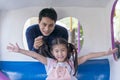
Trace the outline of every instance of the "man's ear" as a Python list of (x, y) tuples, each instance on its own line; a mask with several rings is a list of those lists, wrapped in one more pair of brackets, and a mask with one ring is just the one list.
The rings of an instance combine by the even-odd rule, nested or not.
[(38, 19), (38, 23), (40, 23), (42, 21)]

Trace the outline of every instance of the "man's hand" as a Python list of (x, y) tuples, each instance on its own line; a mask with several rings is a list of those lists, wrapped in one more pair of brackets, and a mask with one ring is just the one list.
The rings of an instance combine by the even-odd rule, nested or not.
[(42, 46), (43, 42), (43, 38), (42, 40), (43, 36), (37, 36), (39, 37), (35, 38), (34, 43), (34, 48), (37, 49), (41, 46)]

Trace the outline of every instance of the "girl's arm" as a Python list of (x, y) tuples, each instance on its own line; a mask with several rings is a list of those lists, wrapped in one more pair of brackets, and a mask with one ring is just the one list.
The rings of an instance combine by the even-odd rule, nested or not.
[(92, 58), (95, 58), (105, 56), (110, 55), (116, 52), (117, 52), (118, 49), (117, 48), (111, 49), (113, 50), (109, 49), (108, 51), (100, 52), (96, 52), (90, 53), (86, 55), (82, 56), (78, 58), (78, 65), (83, 63), (88, 60)]
[(21, 53), (28, 56), (32, 57), (38, 60), (42, 63), (46, 65), (47, 63), (47, 58), (33, 51), (31, 51), (25, 50), (20, 48), (16, 42), (16, 45), (14, 45), (10, 43), (8, 47), (7, 45), (7, 49), (12, 52)]

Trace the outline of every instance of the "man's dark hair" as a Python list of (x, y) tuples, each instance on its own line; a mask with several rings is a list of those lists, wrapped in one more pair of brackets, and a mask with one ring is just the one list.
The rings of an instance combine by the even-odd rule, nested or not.
[(39, 14), (39, 20), (43, 19), (41, 18), (43, 17), (47, 17), (55, 21), (56, 23), (57, 18), (57, 14), (55, 10), (52, 8), (45, 8), (41, 10)]

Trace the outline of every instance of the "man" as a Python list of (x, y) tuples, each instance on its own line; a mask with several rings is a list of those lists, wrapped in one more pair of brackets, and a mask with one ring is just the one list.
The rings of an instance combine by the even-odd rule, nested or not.
[[(60, 37), (65, 39), (68, 40), (68, 34), (67, 29), (66, 29), (63, 27), (59, 25), (57, 25), (55, 24), (57, 20), (57, 15), (56, 11), (52, 8), (45, 8), (41, 10), (39, 14), (39, 17), (38, 24), (33, 25), (29, 27), (28, 28), (26, 31), (26, 37), (29, 50), (36, 51), (34, 52), (39, 52), (40, 45), (41, 47), (43, 43), (43, 41), (47, 43), (49, 45), (51, 45), (51, 41), (55, 38)], [(49, 54), (48, 57), (50, 57)]]

